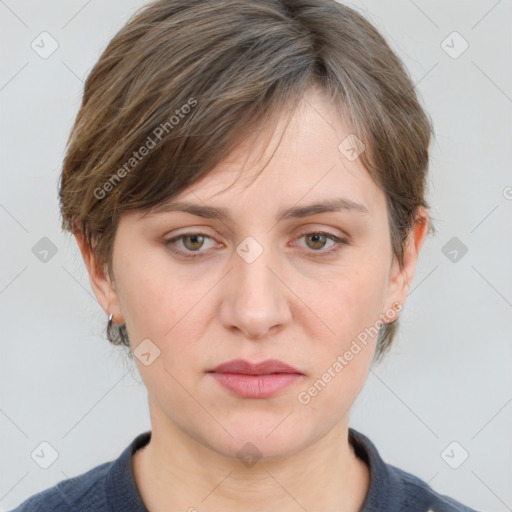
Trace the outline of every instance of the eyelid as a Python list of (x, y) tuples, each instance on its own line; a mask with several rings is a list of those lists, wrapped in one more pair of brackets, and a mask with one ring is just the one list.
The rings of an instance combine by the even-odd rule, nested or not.
[(300, 233), (296, 238), (296, 240), (300, 239), (307, 235), (319, 235), (324, 236), (328, 239), (334, 242), (334, 247), (328, 250), (321, 250), (317, 251), (311, 250), (307, 251), (308, 253), (318, 257), (336, 255), (345, 245), (349, 245), (348, 237), (335, 235), (334, 233), (320, 229), (317, 230), (313, 229), (308, 229)]
[(172, 252), (176, 254), (184, 256), (184, 257), (193, 258), (207, 252), (206, 250), (200, 251), (187, 251), (171, 249), (171, 247), (174, 243), (187, 236), (195, 236), (199, 235), (212, 240), (215, 241), (214, 237), (207, 233), (200, 231), (188, 231), (165, 239), (163, 242), (166, 247)]

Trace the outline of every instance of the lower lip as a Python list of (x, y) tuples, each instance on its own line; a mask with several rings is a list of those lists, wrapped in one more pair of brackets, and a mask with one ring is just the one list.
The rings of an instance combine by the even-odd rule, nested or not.
[(291, 385), (295, 383), (303, 377), (301, 374), (281, 373), (258, 375), (252, 375), (228, 373), (221, 373), (211, 372), (210, 374), (219, 384), (240, 396), (246, 398), (266, 398), (274, 395)]

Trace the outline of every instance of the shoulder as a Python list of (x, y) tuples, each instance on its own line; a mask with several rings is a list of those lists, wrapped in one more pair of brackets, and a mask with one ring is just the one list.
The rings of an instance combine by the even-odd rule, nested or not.
[(10, 512), (82, 512), (94, 510), (96, 512), (109, 511), (105, 489), (105, 482), (106, 476), (113, 462), (108, 462), (97, 466), (78, 476), (60, 481), (54, 486), (37, 493), (27, 499)]
[(403, 484), (404, 494), (404, 500), (407, 506), (407, 510), (419, 510), (427, 512), (479, 512), (475, 510), (449, 496), (436, 492), (432, 487), (415, 475), (393, 465), (387, 464), (390, 471), (395, 473), (396, 477), (400, 479)]
[(138, 449), (147, 444), (151, 436), (151, 430), (137, 436), (122, 452), (117, 459), (103, 463), (77, 476), (61, 481), (54, 486), (31, 496), (10, 512), (125, 512), (130, 511), (147, 512), (136, 486), (131, 463), (133, 454)]
[(398, 467), (384, 461), (375, 445), (368, 437), (352, 428), (349, 428), (349, 440), (355, 451), (356, 455), (366, 462), (370, 470), (370, 486), (362, 508), (362, 512), (371, 512), (375, 510), (398, 512), (479, 512), (454, 499), (435, 491), (430, 485), (417, 476)]

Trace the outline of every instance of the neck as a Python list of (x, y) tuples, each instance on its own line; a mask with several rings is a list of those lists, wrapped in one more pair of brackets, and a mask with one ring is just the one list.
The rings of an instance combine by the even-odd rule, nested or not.
[(243, 464), (238, 458), (224, 456), (194, 439), (170, 422), (161, 423), (152, 421), (151, 441), (132, 456), (132, 465), (136, 483), (146, 507), (152, 512), (167, 512), (171, 503), (173, 510), (207, 511), (222, 510), (226, 512), (244, 510), (250, 512), (269, 512), (278, 509), (284, 512), (302, 509), (344, 512), (359, 512), (369, 488), (370, 478), (369, 469), (365, 463), (356, 456), (348, 440), (348, 417), (315, 443), (284, 458), (275, 460), (260, 460), (250, 467)]

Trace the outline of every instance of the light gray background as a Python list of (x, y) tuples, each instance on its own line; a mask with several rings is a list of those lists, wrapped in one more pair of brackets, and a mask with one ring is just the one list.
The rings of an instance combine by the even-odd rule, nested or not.
[[(436, 139), (433, 144), (429, 199), (438, 234), (424, 245), (410, 296), (401, 317), (401, 332), (386, 362), (372, 370), (352, 410), (351, 425), (367, 435), (376, 445), (385, 460), (422, 478), (436, 490), (483, 511), (512, 511), (512, 351), (511, 347), (512, 307), (512, 208), (511, 139), (512, 86), (510, 25), (512, 10), (511, 0), (410, 1), (368, 0), (349, 3), (373, 21), (404, 60), (434, 121)], [(0, 1), (1, 31), (1, 182), (0, 213), (3, 260), (0, 277), (2, 351), (0, 360), (1, 404), (0, 509), (9, 510), (30, 495), (118, 456), (137, 434), (150, 428), (145, 390), (135, 369), (124, 363), (121, 354), (102, 337), (106, 317), (94, 298), (75, 240), (60, 233), (57, 186), (66, 140), (79, 105), (84, 79), (108, 42), (143, 0), (47, 1)], [(31, 453), (45, 440), (58, 451), (59, 458), (45, 471), (32, 460)], [(43, 30), (49, 32), (60, 46), (44, 60), (30, 46)], [(440, 44), (455, 30), (470, 44), (459, 58), (449, 57)], [(59, 251), (44, 264), (31, 251), (42, 237), (49, 237)], [(440, 455), (453, 440), (460, 444), (451, 457), (456, 463), (462, 448), (470, 457), (455, 470)], [(469, 249), (454, 263), (442, 251), (453, 236)], [(448, 43), (457, 52), (462, 41), (451, 38)]]

